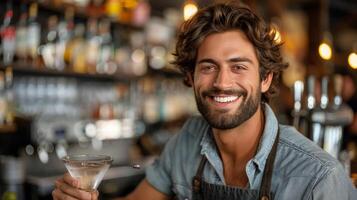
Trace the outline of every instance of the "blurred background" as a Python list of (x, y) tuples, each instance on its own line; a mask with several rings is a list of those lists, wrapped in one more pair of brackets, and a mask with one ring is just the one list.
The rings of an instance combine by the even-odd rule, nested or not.
[[(179, 26), (185, 20), (189, 19), (197, 10), (220, 0), (27, 0), (2, 0), (0, 7), (0, 199), (51, 199), (55, 179), (62, 175), (66, 170), (60, 158), (70, 154), (104, 154), (112, 156), (114, 161), (99, 188), (102, 200), (125, 194), (132, 190), (144, 176), (144, 169), (161, 151), (168, 139), (178, 132), (186, 119), (197, 113), (194, 97), (191, 89), (183, 85), (181, 73), (170, 64)], [(281, 123), (293, 125), (305, 135), (339, 160), (352, 180), (357, 180), (357, 3), (351, 0), (246, 0), (242, 2), (254, 9), (277, 33), (276, 41), (285, 43), (282, 50), (285, 60), (291, 64), (281, 77), (280, 94), (271, 103)], [(126, 166), (139, 163), (142, 169), (133, 169)]]

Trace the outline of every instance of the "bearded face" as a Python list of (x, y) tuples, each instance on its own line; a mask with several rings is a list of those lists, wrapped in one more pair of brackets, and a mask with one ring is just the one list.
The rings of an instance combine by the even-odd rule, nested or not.
[(257, 111), (260, 106), (261, 100), (261, 94), (269, 89), (272, 76), (268, 76), (266, 80), (261, 80), (259, 74), (259, 63), (255, 52), (255, 48), (247, 38), (244, 33), (238, 30), (226, 31), (228, 32), (210, 34), (203, 40), (198, 49), (194, 73), (189, 75), (194, 91), (198, 109), (206, 120), (208, 121), (213, 128), (222, 129), (231, 129), (241, 125), (253, 116)]
[[(236, 89), (225, 90), (221, 90), (217, 88), (213, 88), (205, 90), (200, 93), (195, 91), (196, 102), (198, 109), (202, 115), (209, 123), (213, 128), (222, 129), (231, 129), (240, 125), (247, 120), (252, 117), (257, 110), (261, 101), (260, 86), (254, 93), (253, 95), (249, 96), (247, 95), (247, 91)], [(222, 103), (237, 101), (238, 99), (242, 100), (239, 106), (233, 110), (225, 108), (218, 109), (210, 106), (210, 101), (214, 101)]]

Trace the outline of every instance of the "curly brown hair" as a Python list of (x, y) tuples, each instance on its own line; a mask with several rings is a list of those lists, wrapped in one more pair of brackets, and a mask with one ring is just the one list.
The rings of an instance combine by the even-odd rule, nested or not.
[[(260, 68), (260, 76), (261, 80), (264, 80), (268, 73), (273, 73), (273, 78), (272, 83), (268, 91), (262, 94), (262, 101), (269, 102), (270, 98), (278, 92), (279, 77), (282, 71), (289, 65), (283, 61), (280, 51), (281, 42), (279, 43), (274, 39), (276, 32), (272, 29), (261, 19), (248, 8), (239, 4), (230, 2), (230, 3), (212, 5), (203, 9), (198, 12), (189, 20), (184, 22), (181, 27), (176, 45), (176, 49), (173, 54), (175, 58), (173, 64), (178, 67), (183, 74), (193, 73), (195, 68), (198, 48), (203, 40), (210, 34), (215, 33), (219, 33), (232, 30), (241, 30), (248, 38), (255, 48)], [(184, 81), (186, 85), (190, 86), (187, 75)]]

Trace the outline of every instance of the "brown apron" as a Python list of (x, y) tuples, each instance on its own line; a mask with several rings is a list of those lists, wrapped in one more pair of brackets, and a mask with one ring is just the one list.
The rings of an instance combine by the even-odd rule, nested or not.
[(272, 148), (268, 156), (266, 163), (262, 180), (260, 187), (260, 190), (244, 189), (229, 186), (213, 184), (205, 182), (202, 178), (204, 167), (207, 159), (204, 155), (201, 160), (196, 174), (193, 179), (192, 184), (192, 200), (271, 200), (272, 198), (270, 191), (272, 174), (278, 144), (279, 136), (279, 129)]

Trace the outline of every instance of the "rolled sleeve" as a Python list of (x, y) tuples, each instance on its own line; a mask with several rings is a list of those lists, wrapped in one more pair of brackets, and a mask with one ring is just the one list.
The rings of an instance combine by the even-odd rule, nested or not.
[(174, 135), (169, 141), (165, 146), (165, 147), (159, 158), (150, 166), (146, 169), (146, 178), (149, 183), (155, 188), (159, 191), (165, 194), (169, 195), (173, 195), (172, 186), (172, 175), (170, 174), (172, 171), (173, 161), (174, 157), (173, 156), (173, 152), (176, 146), (177, 135)]

